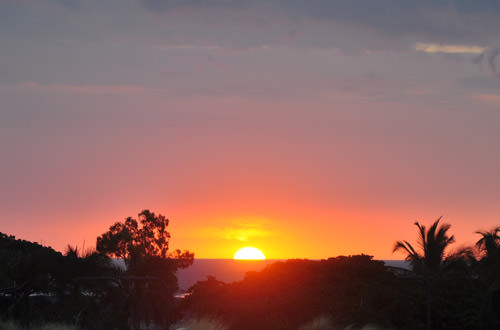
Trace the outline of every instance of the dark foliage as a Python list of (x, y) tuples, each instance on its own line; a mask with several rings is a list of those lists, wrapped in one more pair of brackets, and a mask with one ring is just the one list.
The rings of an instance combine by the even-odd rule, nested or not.
[(108, 281), (81, 281), (84, 276), (115, 276), (118, 271), (111, 266), (109, 258), (96, 252), (80, 255), (77, 249), (69, 247), (65, 255), (43, 246), (0, 233), (0, 318), (16, 320), (24, 326), (29, 328), (31, 324), (41, 323), (52, 321), (74, 324), (86, 328), (98, 328), (102, 326), (115, 324), (107, 322), (106, 313), (110, 314), (107, 308), (103, 308), (102, 302), (109, 298), (116, 286)]
[(124, 286), (127, 297), (125, 301), (129, 315), (136, 328), (140, 321), (153, 322), (166, 326), (173, 321), (174, 300), (173, 296), (178, 288), (175, 273), (176, 269), (189, 267), (193, 263), (194, 254), (187, 251), (176, 250), (173, 254), (169, 252), (169, 246), (170, 234), (167, 230), (169, 220), (161, 214), (157, 215), (149, 210), (145, 210), (138, 214), (138, 220), (129, 217), (123, 222), (118, 222), (111, 226), (108, 231), (97, 238), (96, 248), (98, 252), (114, 257), (123, 258), (127, 267), (125, 274), (128, 276)]
[(223, 319), (235, 329), (296, 329), (302, 324), (320, 315), (329, 315), (341, 326), (371, 323), (418, 329), (422, 316), (418, 311), (423, 297), (416, 288), (423, 286), (419, 281), (409, 287), (406, 280), (397, 277), (386, 268), (382, 262), (373, 260), (371, 256), (360, 255), (347, 257), (338, 257), (320, 261), (304, 260), (291, 260), (275, 263), (267, 267), (262, 271), (248, 273), (243, 281), (225, 285), (213, 278), (198, 283), (191, 288), (192, 294), (185, 300), (185, 307), (197, 316), (210, 315)]
[[(99, 252), (110, 256), (124, 259), (127, 264), (129, 271), (135, 272), (140, 270), (148, 261), (143, 260), (147, 258), (157, 265), (162, 260), (171, 264), (169, 267), (173, 269), (189, 267), (192, 263), (194, 258), (194, 254), (187, 251), (183, 251), (177, 250), (173, 253), (169, 253), (169, 246), (170, 234), (167, 230), (169, 220), (164, 216), (160, 214), (157, 215), (149, 210), (143, 210), (138, 216), (138, 220), (129, 217), (123, 222), (117, 222), (110, 227), (108, 231), (97, 238), (96, 248)], [(139, 266), (134, 264), (139, 262)]]
[[(145, 210), (139, 214), (139, 221), (129, 218), (122, 223), (117, 223), (97, 239), (97, 251), (81, 251), (69, 245), (64, 255), (49, 248), (0, 233), (0, 318), (15, 320), (28, 329), (33, 324), (53, 321), (72, 324), (82, 329), (131, 329), (138, 328), (141, 322), (153, 322), (166, 328), (173, 319), (174, 300), (173, 295), (177, 288), (176, 269), (191, 266), (194, 256), (191, 252), (178, 250), (173, 253), (168, 252), (170, 234), (167, 232), (168, 220), (163, 216)], [(115, 266), (110, 257), (123, 257), (127, 266), (124, 270)]]
[(440, 272), (443, 264), (446, 249), (450, 244), (454, 242), (454, 236), (448, 236), (447, 232), (452, 227), (448, 224), (443, 224), (439, 227), (440, 217), (427, 230), (426, 226), (422, 225), (418, 222), (413, 223), (417, 226), (419, 235), (417, 240), (418, 248), (414, 248), (408, 241), (397, 241), (394, 247), (393, 252), (400, 250), (404, 251), (406, 254), (405, 260), (409, 261), (413, 269), (417, 273), (427, 275), (434, 275)]

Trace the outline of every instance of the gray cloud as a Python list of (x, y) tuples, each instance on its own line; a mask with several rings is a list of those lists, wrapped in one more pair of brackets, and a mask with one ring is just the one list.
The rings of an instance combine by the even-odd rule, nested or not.
[(235, 8), (248, 7), (251, 3), (255, 3), (262, 4), (266, 1), (259, 0), (255, 1), (235, 0), (139, 0), (144, 7), (150, 11), (159, 13), (178, 8), (192, 7), (195, 8)]
[(500, 72), (497, 71), (497, 69), (495, 61), (496, 57), (500, 54), (500, 48), (496, 47), (495, 48), (491, 48), (487, 49), (475, 58), (474, 62), (478, 64), (482, 63), (485, 58), (491, 71), (496, 77), (500, 78)]
[[(500, 29), (500, 3), (493, 1), (412, 1), (382, 0), (378, 1), (360, 0), (345, 1), (335, 0), (168, 0), (91, 0), (83, 2), (79, 0), (45, 0), (50, 3), (70, 9), (74, 12), (71, 25), (67, 24), (68, 17), (51, 11), (43, 6), (24, 2), (16, 8), (13, 3), (0, 11), (0, 37), (7, 32), (28, 37), (63, 40), (110, 38), (124, 40), (139, 39), (158, 44), (170, 43), (213, 45), (236, 49), (273, 46), (313, 49), (335, 48), (349, 54), (383, 50), (406, 51), (417, 43), (427, 43), (490, 47), (500, 44), (498, 33)], [(143, 15), (143, 10), (157, 15)]]
[(309, 19), (340, 22), (348, 24), (367, 27), (387, 36), (420, 38), (422, 42), (455, 43), (479, 43), (491, 45), (491, 40), (497, 39), (496, 33), (500, 28), (500, 22), (497, 18), (500, 14), (500, 3), (496, 1), (484, 1), (474, 2), (462, 0), (448, 1), (412, 1), (382, 0), (378, 1), (362, 0), (343, 1), (339, 0), (272, 0), (268, 1), (260, 0), (255, 1), (233, 0), (139, 0), (147, 10), (158, 13), (163, 13), (180, 8), (223, 8), (236, 10), (242, 8), (258, 8), (263, 11), (279, 13), (295, 19)]
[[(9, 2), (0, 11), (0, 40), (3, 46), (0, 55), (0, 82), (14, 84), (34, 82), (44, 85), (85, 85), (92, 83), (105, 86), (114, 85), (166, 86), (175, 90), (206, 90), (207, 86), (227, 90), (234, 88), (260, 92), (278, 89), (286, 92), (292, 84), (311, 90), (311, 83), (303, 79), (295, 83), (293, 76), (306, 73), (311, 82), (329, 80), (328, 75), (348, 76), (362, 72), (375, 72), (402, 77), (416, 74), (411, 69), (423, 61), (424, 56), (429, 60), (452, 62), (450, 56), (410, 54), (417, 43), (484, 47), (500, 44), (500, 41), (489, 36), (500, 29), (498, 19), (499, 5), (489, 1), (481, 1), (481, 5), (474, 6), (466, 2), (448, 2), (437, 4), (429, 1), (415, 2), (353, 0), (349, 2), (318, 0), (301, 1), (297, 0), (182, 0), (45, 0), (42, 4), (27, 2)], [(495, 72), (495, 56), (490, 52), (482, 57)], [(451, 79), (459, 79), (444, 69), (442, 73)], [(397, 75), (392, 68), (399, 59), (403, 64), (398, 65)], [(465, 58), (461, 53), (452, 58), (461, 60)], [(257, 72), (267, 77), (273, 71), (272, 77), (263, 79)], [(438, 71), (433, 67), (429, 74), (434, 74)], [(465, 64), (477, 70), (470, 62)], [(62, 5), (74, 10), (65, 10)]]

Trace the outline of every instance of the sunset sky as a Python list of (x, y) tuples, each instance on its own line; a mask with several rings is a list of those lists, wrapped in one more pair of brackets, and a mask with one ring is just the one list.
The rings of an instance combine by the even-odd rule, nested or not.
[(63, 250), (67, 244), (90, 247), (110, 225), (147, 208), (170, 218), (171, 248), (189, 249), (199, 258), (230, 258), (242, 246), (257, 246), (269, 258), (324, 258), (341, 254), (367, 253), (382, 259), (401, 259), (402, 255), (390, 253), (397, 239), (416, 239), (415, 220), (428, 224), (440, 216), (452, 226), (450, 232), (456, 236), (455, 247), (477, 241), (475, 231), (500, 225), (500, 35), (500, 1), (435, 1), (235, 0), (38, 0), (0, 0), (0, 231)]

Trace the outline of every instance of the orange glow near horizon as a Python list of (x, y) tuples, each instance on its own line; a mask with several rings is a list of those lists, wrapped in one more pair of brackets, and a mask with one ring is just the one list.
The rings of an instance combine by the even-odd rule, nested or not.
[(265, 260), (266, 258), (264, 254), (258, 249), (254, 247), (246, 247), (239, 249), (235, 254), (233, 258), (236, 260)]
[[(391, 252), (395, 241), (405, 239), (413, 243), (417, 235), (413, 221), (429, 224), (435, 219), (434, 214), (439, 214), (437, 209), (424, 213), (414, 212), (408, 215), (405, 210), (393, 210), (389, 212), (382, 210), (367, 209), (357, 212), (338, 209), (333, 211), (308, 205), (303, 200), (304, 209), (299, 208), (298, 198), (287, 203), (259, 206), (259, 212), (244, 216), (237, 212), (241, 209), (250, 214), (247, 207), (239, 200), (233, 200), (227, 204), (212, 197), (210, 205), (202, 205), (196, 210), (188, 210), (183, 204), (173, 207), (159, 202), (148, 205), (151, 210), (165, 215), (170, 219), (169, 230), (172, 236), (170, 243), (172, 249), (188, 250), (195, 253), (195, 259), (233, 259), (235, 251), (242, 247), (254, 246), (264, 252), (266, 259), (287, 259), (291, 258), (322, 259), (340, 255), (367, 254), (372, 255), (377, 259), (402, 259), (404, 255)], [(106, 211), (95, 215), (77, 214), (73, 217), (75, 224), (72, 228), (59, 221), (57, 228), (47, 226), (42, 228), (34, 226), (25, 229), (13, 221), (11, 228), (3, 227), (0, 231), (8, 233), (20, 238), (38, 242), (64, 253), (67, 243), (84, 249), (94, 247), (96, 238), (107, 230), (115, 221), (122, 221), (128, 216), (135, 216), (141, 209), (138, 203), (132, 207)], [(452, 224), (450, 231), (457, 237), (457, 242), (450, 246), (450, 251), (462, 245), (473, 245), (477, 240), (474, 230), (489, 229), (488, 225), (472, 223), (468, 221), (473, 215), (462, 211), (445, 214), (443, 221)], [(49, 218), (38, 216), (42, 223), (49, 222)], [(494, 223), (494, 219), (484, 216), (485, 221)], [(218, 211), (225, 208), (230, 210), (225, 212)], [(308, 219), (308, 225), (304, 225), (304, 219)]]

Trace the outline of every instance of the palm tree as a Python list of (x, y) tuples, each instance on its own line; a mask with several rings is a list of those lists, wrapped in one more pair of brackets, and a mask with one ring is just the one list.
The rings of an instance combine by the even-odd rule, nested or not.
[(414, 272), (424, 275), (435, 275), (440, 272), (444, 259), (445, 250), (448, 246), (450, 244), (454, 242), (454, 236), (448, 236), (447, 231), (450, 229), (451, 225), (447, 224), (438, 225), (442, 217), (439, 217), (427, 231), (426, 226), (422, 225), (418, 222), (413, 223), (418, 227), (419, 233), (417, 243), (420, 251), (415, 250), (411, 243), (405, 240), (401, 241), (397, 241), (393, 249), (393, 253), (397, 251), (402, 250), (407, 253), (405, 260), (409, 261)]
[(476, 246), (481, 252), (482, 257), (479, 263), (480, 268), (482, 273), (489, 279), (487, 280), (492, 280), (496, 290), (497, 289), (500, 288), (500, 227), (496, 227), (488, 231), (481, 231), (475, 232), (483, 237), (477, 241)]
[(439, 227), (439, 223), (442, 217), (439, 217), (431, 226), (428, 230), (418, 222), (413, 223), (418, 227), (419, 235), (417, 241), (419, 252), (414, 248), (411, 243), (405, 240), (396, 242), (393, 249), (393, 253), (397, 251), (402, 250), (407, 253), (405, 260), (409, 261), (415, 273), (423, 275), (426, 283), (426, 317), (427, 329), (431, 330), (431, 314), (432, 278), (438, 275), (442, 268), (446, 249), (448, 245), (454, 242), (454, 235), (448, 236), (447, 231), (452, 227), (448, 224), (443, 224)]
[(484, 259), (490, 262), (496, 262), (500, 257), (500, 227), (496, 227), (489, 231), (484, 231), (486, 232), (481, 231), (475, 232), (483, 237), (477, 241), (476, 246), (478, 248), (484, 253), (483, 259)]
[(497, 313), (493, 307), (495, 300), (498, 300), (498, 293), (500, 289), (500, 226), (487, 231), (481, 231), (475, 232), (483, 236), (476, 242), (476, 246), (481, 253), (481, 258), (478, 263), (478, 267), (480, 278), (482, 278), (487, 287), (486, 294), (484, 298), (483, 312), (486, 317), (486, 322), (493, 326), (491, 328), (498, 328), (499, 320)]

